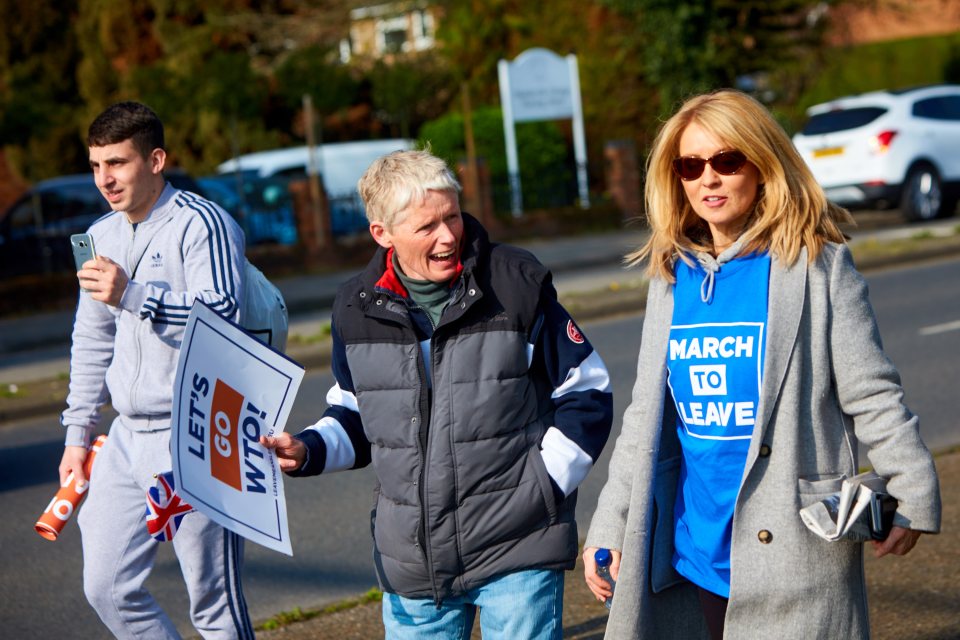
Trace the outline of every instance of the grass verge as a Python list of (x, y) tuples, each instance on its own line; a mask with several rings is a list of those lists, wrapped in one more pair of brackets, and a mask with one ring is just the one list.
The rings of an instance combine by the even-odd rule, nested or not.
[(358, 597), (345, 600), (329, 605), (325, 608), (304, 611), (298, 607), (291, 610), (278, 613), (257, 627), (257, 630), (274, 630), (295, 623), (307, 621), (321, 616), (328, 615), (347, 610), (374, 602), (381, 602), (383, 594), (378, 588), (372, 588), (365, 593)]
[(288, 343), (291, 345), (309, 345), (318, 343), (329, 339), (331, 334), (331, 324), (328, 322), (323, 324), (317, 332), (309, 335), (291, 334), (288, 337)]

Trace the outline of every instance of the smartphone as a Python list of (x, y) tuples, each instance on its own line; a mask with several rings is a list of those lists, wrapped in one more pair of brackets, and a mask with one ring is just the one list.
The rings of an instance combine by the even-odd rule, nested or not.
[(84, 263), (95, 258), (96, 254), (93, 239), (90, 234), (83, 233), (81, 234), (73, 234), (70, 238), (76, 269), (79, 272), (82, 268)]
[(882, 541), (886, 539), (892, 527), (893, 519), (898, 505), (898, 501), (887, 493), (875, 493), (871, 495), (870, 510), (870, 515), (871, 535), (872, 539)]
[(70, 238), (76, 269), (77, 271), (81, 270), (84, 263), (94, 258), (96, 254), (93, 239), (89, 234), (84, 233), (82, 234), (73, 234)]

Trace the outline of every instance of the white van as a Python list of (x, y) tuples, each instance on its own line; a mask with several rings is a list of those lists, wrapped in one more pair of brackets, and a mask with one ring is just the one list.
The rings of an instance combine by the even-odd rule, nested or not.
[[(324, 144), (316, 147), (316, 169), (321, 176), (326, 192), (332, 197), (345, 196), (356, 192), (357, 181), (375, 159), (397, 150), (413, 149), (416, 141), (408, 139), (387, 139)], [(234, 158), (219, 165), (217, 170), (220, 175), (239, 171), (248, 176), (262, 178), (274, 176), (297, 177), (307, 175), (309, 156), (308, 146), (296, 147), (251, 153)]]

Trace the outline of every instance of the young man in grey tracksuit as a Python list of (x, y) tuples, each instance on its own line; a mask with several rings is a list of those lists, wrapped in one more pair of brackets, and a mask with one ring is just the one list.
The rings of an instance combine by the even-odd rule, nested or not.
[[(62, 419), (66, 432), (65, 449), (59, 470), (61, 481), (71, 472), (86, 482), (82, 469), (90, 437), (99, 420), (99, 409), (109, 397), (118, 413), (92, 470), (88, 498), (78, 517), (83, 542), (85, 595), (109, 630), (119, 638), (178, 638), (177, 629), (143, 585), (153, 566), (158, 542), (148, 534), (145, 519), (145, 491), (156, 483), (154, 475), (172, 468), (169, 446), (173, 384), (183, 332), (194, 299), (201, 299), (228, 320), (239, 321), (243, 290), (244, 239), (241, 229), (221, 208), (191, 193), (175, 190), (162, 176), (165, 160), (162, 123), (150, 109), (140, 103), (126, 102), (112, 105), (91, 124), (88, 134), (89, 158), (97, 186), (113, 210), (89, 227), (97, 255), (78, 271), (81, 291), (73, 332), (70, 389)], [(172, 542), (189, 592), (191, 621), (204, 638), (253, 638), (253, 633), (240, 585), (241, 539), (196, 511), (185, 516)]]

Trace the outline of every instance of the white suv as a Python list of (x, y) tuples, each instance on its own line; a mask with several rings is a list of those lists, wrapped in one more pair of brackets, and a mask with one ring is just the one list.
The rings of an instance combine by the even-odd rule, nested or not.
[(847, 207), (899, 207), (910, 220), (926, 220), (953, 214), (960, 191), (960, 85), (937, 85), (892, 91), (879, 91), (841, 98), (811, 107), (807, 111), (809, 119), (801, 131), (794, 136), (794, 143), (830, 200)]

